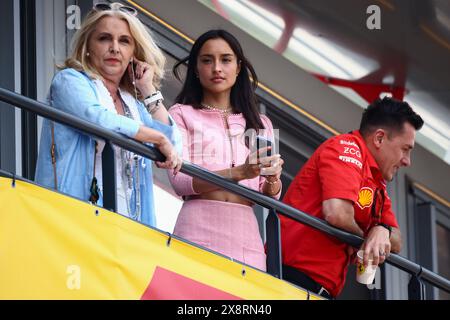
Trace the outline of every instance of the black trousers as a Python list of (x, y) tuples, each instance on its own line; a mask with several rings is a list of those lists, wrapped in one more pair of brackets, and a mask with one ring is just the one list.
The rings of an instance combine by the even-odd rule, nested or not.
[(325, 298), (330, 299), (334, 299), (322, 286), (307, 275), (295, 268), (287, 265), (283, 265), (283, 279), (284, 279), (297, 285), (312, 292), (320, 295)]

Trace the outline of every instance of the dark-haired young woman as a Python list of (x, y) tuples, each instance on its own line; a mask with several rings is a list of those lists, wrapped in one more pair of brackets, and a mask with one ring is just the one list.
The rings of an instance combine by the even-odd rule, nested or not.
[[(268, 155), (269, 146), (255, 151), (252, 147), (256, 134), (274, 142), (273, 126), (268, 117), (259, 113), (255, 93), (257, 85), (257, 77), (252, 66), (243, 53), (241, 46), (234, 36), (223, 30), (210, 30), (199, 37), (194, 44), (189, 56), (174, 67), (174, 74), (180, 79), (177, 69), (180, 65), (187, 62), (188, 68), (182, 91), (169, 111), (182, 133), (183, 139), (183, 159), (270, 196), (278, 198), (282, 188), (280, 178), (283, 161), (278, 154)], [(254, 203), (202, 180), (179, 173), (175, 175), (169, 174), (170, 181), (178, 195), (183, 196), (185, 201), (176, 222), (174, 234), (259, 269), (266, 271), (266, 258), (257, 222), (252, 207)]]

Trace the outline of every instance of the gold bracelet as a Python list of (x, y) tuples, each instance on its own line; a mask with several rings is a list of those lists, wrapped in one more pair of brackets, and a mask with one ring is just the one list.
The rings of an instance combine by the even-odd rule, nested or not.
[(271, 182), (266, 178), (265, 182), (270, 185), (274, 185), (278, 183), (278, 181), (279, 181), (281, 180), (277, 178), (275, 181)]
[[(281, 181), (280, 179), (274, 180), (276, 181), (271, 182), (266, 179), (265, 183), (269, 184), (270, 187), (267, 189), (271, 191), (272, 192), (266, 193), (266, 195), (271, 196), (273, 196), (277, 194), (281, 191), (282, 186), (281, 185)], [(273, 192), (273, 186), (277, 184), (278, 181), (280, 181), (280, 185), (276, 192)]]

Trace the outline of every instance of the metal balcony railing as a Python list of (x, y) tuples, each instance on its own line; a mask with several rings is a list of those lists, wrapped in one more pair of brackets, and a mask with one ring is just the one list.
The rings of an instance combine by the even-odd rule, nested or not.
[[(184, 161), (182, 166), (181, 172), (207, 181), (269, 209), (269, 214), (266, 221), (267, 237), (267, 272), (278, 278), (282, 278), (280, 230), (280, 225), (277, 213), (319, 230), (337, 238), (343, 242), (358, 248), (362, 245), (364, 239), (331, 226), (323, 220), (314, 217), (272, 198), (222, 177), (191, 163)], [(66, 113), (34, 100), (0, 87), (0, 100), (20, 108), (80, 130), (155, 161), (164, 161), (164, 157), (159, 151), (134, 140), (102, 128), (92, 123), (81, 119), (73, 115)], [(440, 289), (450, 293), (450, 281), (443, 277), (397, 254), (392, 254), (387, 258), (386, 262), (410, 274), (411, 278), (408, 287), (409, 299), (425, 299), (425, 292), (423, 280)], [(115, 208), (114, 200), (106, 201), (109, 196), (105, 195), (104, 208)], [(110, 194), (109, 199), (115, 199)]]

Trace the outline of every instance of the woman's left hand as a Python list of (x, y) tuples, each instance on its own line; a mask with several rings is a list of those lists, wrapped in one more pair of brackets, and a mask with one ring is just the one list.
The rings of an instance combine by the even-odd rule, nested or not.
[(261, 170), (260, 174), (265, 176), (271, 180), (275, 181), (276, 180), (280, 179), (282, 171), (282, 165), (284, 164), (284, 160), (282, 159), (280, 155), (275, 155), (275, 156), (263, 158), (260, 159), (260, 164)]
[[(128, 67), (128, 72), (131, 79), (135, 81), (136, 88), (138, 89), (143, 97), (146, 97), (155, 92), (156, 90), (153, 84), (154, 71), (153, 67), (149, 64), (145, 62), (138, 60), (135, 57), (133, 61), (134, 66), (133, 68), (130, 63)], [(132, 74), (134, 68), (134, 73), (135, 73), (134, 78)]]
[(155, 145), (159, 150), (166, 158), (164, 162), (155, 161), (155, 163), (158, 168), (165, 169), (174, 169), (174, 175), (181, 169), (182, 161), (176, 150), (169, 140), (165, 136), (159, 143), (155, 143)]
[[(281, 178), (280, 180), (282, 170), (282, 166), (284, 161), (278, 153), (275, 159), (272, 158), (274, 156), (260, 159), (261, 175), (265, 177), (265, 183), (262, 192), (269, 196), (274, 196), (278, 194), (281, 190)], [(267, 160), (272, 159), (269, 161)]]

